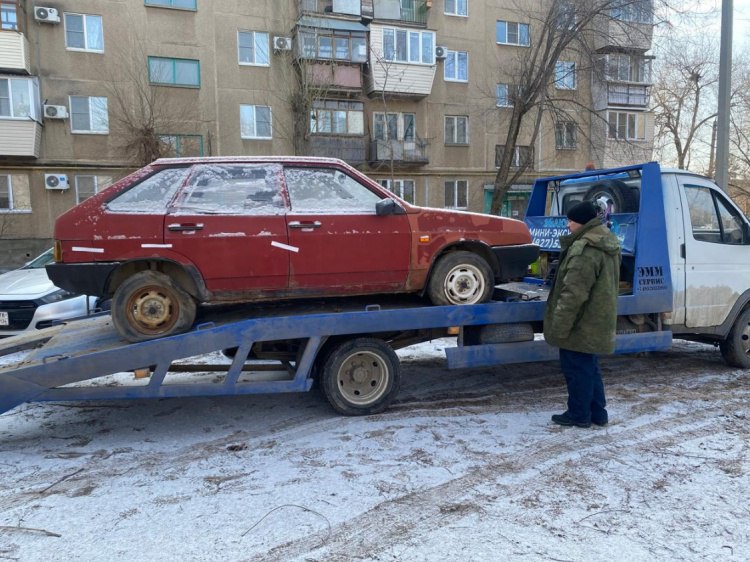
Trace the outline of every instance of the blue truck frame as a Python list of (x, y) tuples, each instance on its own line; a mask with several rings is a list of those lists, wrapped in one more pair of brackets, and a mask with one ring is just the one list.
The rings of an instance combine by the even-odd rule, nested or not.
[[(372, 342), (401, 333), (423, 334), (423, 340), (448, 330), (458, 331), (457, 347), (445, 349), (449, 369), (556, 359), (557, 351), (541, 339), (511, 343), (479, 343), (471, 336), (487, 326), (527, 323), (540, 327), (544, 313), (545, 299), (527, 300), (534, 287), (544, 293), (544, 281), (530, 277), (525, 284), (532, 289), (509, 300), (462, 306), (432, 306), (417, 304), (387, 308), (377, 305), (339, 312), (291, 313), (221, 322), (202, 322), (186, 333), (139, 343), (127, 343), (118, 337), (107, 314), (80, 320), (0, 341), (0, 356), (24, 351), (25, 357), (0, 369), (0, 414), (29, 401), (61, 401), (231, 395), (309, 391), (325, 354), (330, 357), (334, 348), (348, 342)], [(641, 175), (640, 213), (611, 216), (613, 224), (627, 226), (621, 234), (626, 258), (633, 260), (632, 292), (618, 297), (618, 315), (658, 315), (672, 309), (672, 293), (660, 167), (653, 163), (538, 179), (533, 186), (526, 219), (538, 244), (545, 246), (559, 235), (563, 217), (545, 216), (549, 200), (564, 181), (608, 174), (636, 173)], [(249, 354), (257, 342), (283, 342), (296, 340), (302, 342), (289, 375), (280, 380), (247, 380), (242, 374)], [(237, 349), (225, 375), (208, 381), (184, 382), (169, 380), (174, 361), (232, 348)], [(621, 354), (666, 349), (672, 344), (672, 334), (659, 325), (654, 331), (618, 334), (615, 353)], [(335, 384), (324, 392), (339, 413), (364, 414), (384, 410), (397, 391), (382, 393), (376, 404), (354, 403), (337, 407), (329, 394), (336, 391)], [(97, 379), (117, 373), (147, 371), (146, 380), (133, 384), (97, 384)], [(385, 356), (385, 352), (374, 349), (375, 357)], [(553, 253), (558, 250), (550, 246), (544, 250)], [(639, 227), (639, 223), (649, 225), (648, 230)]]

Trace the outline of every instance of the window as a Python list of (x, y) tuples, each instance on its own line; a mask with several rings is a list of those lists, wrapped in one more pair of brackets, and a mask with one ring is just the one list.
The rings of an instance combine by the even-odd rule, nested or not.
[(718, 193), (706, 187), (686, 184), (685, 189), (694, 239), (707, 242), (729, 244), (744, 244), (743, 221), (738, 212)]
[(13, 196), (11, 184), (11, 179), (10, 175), (0, 175), (0, 210), (13, 210)]
[(393, 193), (394, 193), (406, 201), (413, 204), (415, 203), (415, 184), (414, 180), (395, 179), (397, 180), (383, 179), (378, 182), (384, 187)]
[(200, 87), (200, 64), (198, 60), (155, 57), (148, 57), (149, 81), (154, 84), (189, 87)]
[(15, 2), (0, 2), (0, 29), (5, 30), (19, 30), (17, 10), (17, 3)]
[(187, 157), (204, 156), (203, 139), (201, 135), (159, 135), (159, 140), (162, 146), (160, 152), (163, 157)]
[(190, 171), (190, 167), (163, 169), (148, 177), (117, 196), (106, 204), (107, 209), (114, 212), (123, 212), (159, 214), (165, 213), (170, 202)]
[(444, 127), (446, 144), (468, 144), (468, 116), (445, 116)]
[(467, 180), (452, 180), (444, 182), (445, 192), (445, 208), (466, 209), (468, 206), (468, 184)]
[(11, 118), (36, 119), (39, 104), (38, 99), (38, 90), (36, 82), (32, 79), (26, 78), (4, 78), (0, 77), (0, 118)]
[(606, 79), (616, 81), (627, 81), (641, 83), (650, 83), (651, 79), (651, 60), (645, 58), (622, 54), (613, 54), (606, 57)]
[(150, 6), (156, 6), (190, 10), (197, 10), (197, 0), (145, 0), (145, 5)]
[(575, 5), (573, 0), (561, 0), (552, 7), (557, 10), (555, 11), (554, 18), (557, 29), (564, 30), (574, 30), (578, 20), (578, 16), (575, 10)]
[(71, 131), (74, 133), (95, 133), (104, 134), (109, 132), (108, 123), (108, 101), (106, 97), (70, 96), (71, 124)]
[(561, 121), (556, 123), (555, 130), (556, 148), (560, 150), (575, 149), (576, 145), (577, 126), (575, 122), (569, 121)]
[(364, 135), (364, 116), (363, 103), (346, 101), (330, 100), (314, 100), (310, 118), (310, 132), (314, 134)]
[(286, 168), (284, 174), (291, 204), (292, 212), (303, 213), (311, 212), (333, 214), (349, 213), (374, 214), (377, 202), (381, 200), (380, 196), (371, 191), (354, 179), (339, 170), (320, 168)]
[(651, 0), (628, 0), (622, 2), (620, 6), (612, 8), (611, 14), (614, 19), (627, 22), (651, 24), (653, 20), (653, 12)]
[(300, 31), (298, 35), (301, 45), (301, 56), (308, 59), (343, 60), (358, 63), (363, 63), (367, 61), (367, 45), (364, 33), (349, 32), (343, 31), (318, 30), (314, 31)]
[(76, 175), (74, 178), (74, 182), (76, 194), (76, 203), (80, 203), (97, 193), (106, 187), (111, 183), (111, 178), (107, 177), (99, 177), (95, 175)]
[(645, 115), (638, 113), (622, 112), (610, 111), (608, 115), (608, 137), (613, 139), (624, 140), (645, 140)]
[(565, 61), (558, 61), (555, 66), (555, 87), (558, 89), (567, 89), (572, 90), (576, 88), (576, 83), (575, 62)]
[(269, 33), (248, 31), (238, 31), (238, 54), (239, 64), (252, 65), (269, 65)]
[(103, 31), (102, 16), (96, 15), (65, 13), (64, 18), (66, 45), (67, 49), (100, 52), (104, 52), (103, 39)]
[[(513, 157), (511, 163), (512, 168), (530, 167), (532, 164), (532, 151), (530, 146), (517, 146), (514, 148)], [(496, 145), (495, 156), (495, 167), (499, 168), (505, 149), (505, 145)]]
[(468, 53), (464, 51), (456, 51), (448, 50), (444, 64), (444, 79), (447, 81), (455, 81), (468, 82)]
[(383, 28), (383, 43), (384, 59), (388, 61), (420, 64), (434, 64), (434, 51), (435, 33), (430, 31), (416, 31), (411, 29)]
[(513, 107), (513, 101), (512, 96), (517, 95), (517, 87), (507, 84), (496, 84), (496, 107)]
[(529, 46), (529, 24), (503, 21), (501, 20), (496, 22), (496, 42), (499, 44), (503, 44), (523, 46)]
[(374, 121), (373, 134), (375, 140), (400, 140), (411, 141), (415, 140), (415, 129), (416, 115), (411, 113), (374, 113), (373, 116)]
[(271, 107), (258, 105), (240, 105), (241, 138), (246, 139), (272, 139), (271, 118)]
[(445, 0), (444, 11), (445, 15), (464, 16), (468, 16), (468, 0)]

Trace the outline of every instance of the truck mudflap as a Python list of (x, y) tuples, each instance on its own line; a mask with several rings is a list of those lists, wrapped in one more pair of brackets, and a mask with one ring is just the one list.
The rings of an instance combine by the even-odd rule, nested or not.
[[(550, 346), (543, 340), (522, 342), (464, 346), (445, 349), (449, 369), (491, 366), (491, 365), (557, 360), (558, 356), (558, 348)], [(664, 350), (669, 349), (672, 344), (672, 331), (659, 331), (630, 334), (620, 334), (616, 336), (616, 346), (614, 354), (624, 354)]]

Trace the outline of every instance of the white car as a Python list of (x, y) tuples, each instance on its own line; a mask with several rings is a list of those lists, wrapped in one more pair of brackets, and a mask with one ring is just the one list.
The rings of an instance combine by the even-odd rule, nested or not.
[(95, 311), (97, 298), (83, 295), (76, 295), (55, 286), (48, 278), (45, 265), (53, 260), (52, 248), (20, 268), (0, 275), (0, 337), (12, 336), (47, 327), (60, 321), (87, 315)]

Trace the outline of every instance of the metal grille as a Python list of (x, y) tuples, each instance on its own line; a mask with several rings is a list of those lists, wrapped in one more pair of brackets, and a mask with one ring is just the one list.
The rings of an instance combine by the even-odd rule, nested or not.
[(34, 315), (37, 305), (34, 301), (0, 301), (0, 311), (4, 311), (8, 313), (9, 319), (9, 326), (0, 326), (0, 333), (4, 330), (22, 330), (28, 327)]

